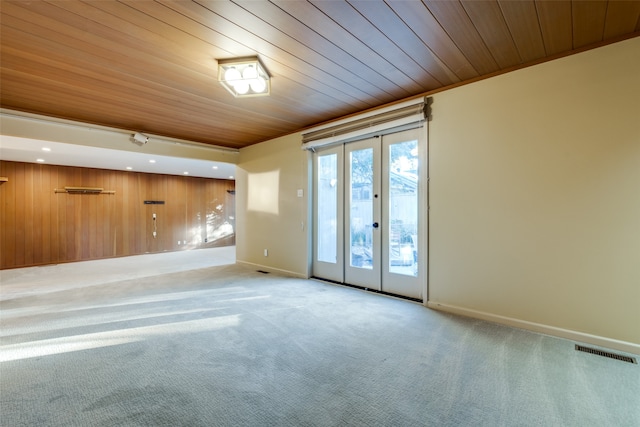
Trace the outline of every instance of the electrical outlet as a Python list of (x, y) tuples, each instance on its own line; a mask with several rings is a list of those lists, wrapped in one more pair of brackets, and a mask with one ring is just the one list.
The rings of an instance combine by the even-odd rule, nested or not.
[(152, 217), (155, 221), (156, 217), (156, 213), (153, 213), (152, 216)]

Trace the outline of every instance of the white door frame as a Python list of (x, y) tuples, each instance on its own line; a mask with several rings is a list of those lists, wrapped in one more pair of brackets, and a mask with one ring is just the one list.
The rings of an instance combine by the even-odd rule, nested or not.
[[(311, 254), (312, 258), (312, 276), (337, 282), (351, 284), (366, 288), (385, 291), (383, 283), (394, 279), (390, 277), (383, 278), (383, 272), (379, 270), (379, 280), (361, 281), (346, 280), (345, 273), (348, 261), (347, 243), (349, 226), (345, 218), (347, 197), (346, 190), (349, 186), (348, 179), (346, 175), (348, 156), (346, 152), (358, 148), (359, 141), (336, 145), (313, 154), (313, 190), (314, 194), (312, 246)], [(317, 261), (318, 206), (317, 193), (318, 157), (334, 153), (338, 156), (338, 162), (344, 166), (338, 168), (339, 177), (337, 183), (338, 199), (338, 247), (336, 248), (337, 262), (331, 266)], [(418, 262), (417, 287), (419, 295), (410, 295), (407, 297), (422, 300), (426, 306), (428, 299), (428, 258), (429, 209), (428, 198), (428, 134), (426, 125), (412, 130), (418, 139), (419, 165), (418, 188)], [(388, 218), (389, 211), (383, 213), (381, 199), (388, 200), (388, 194), (382, 194), (383, 189), (378, 176), (378, 195), (377, 202), (380, 207), (377, 222), (381, 223), (382, 217)], [(379, 227), (378, 232), (381, 247), (388, 243), (388, 229), (384, 234)], [(388, 149), (388, 145), (384, 143), (383, 138), (384, 151)], [(379, 257), (378, 263), (382, 263), (382, 257)], [(362, 141), (369, 141), (375, 138), (370, 138)], [(393, 140), (392, 134), (387, 135)]]

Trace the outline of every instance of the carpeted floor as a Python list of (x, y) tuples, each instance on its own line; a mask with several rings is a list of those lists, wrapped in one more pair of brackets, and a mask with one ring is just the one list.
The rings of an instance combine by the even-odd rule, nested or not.
[[(573, 342), (429, 310), (420, 304), (330, 284), (261, 273), (223, 262), (190, 270), (168, 271), (172, 256), (165, 257), (160, 273), (115, 278), (112, 268), (102, 274), (104, 282), (55, 279), (47, 269), (2, 274), (0, 365), (0, 425), (13, 426), (640, 426), (640, 366), (576, 351)], [(144, 271), (144, 263), (132, 263)]]

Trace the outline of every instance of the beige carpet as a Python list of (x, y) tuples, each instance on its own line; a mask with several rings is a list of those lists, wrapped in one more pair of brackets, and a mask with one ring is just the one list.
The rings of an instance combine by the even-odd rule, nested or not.
[[(3, 272), (2, 299), (0, 303), (0, 426), (204, 426), (339, 426), (640, 426), (640, 368), (636, 365), (575, 351), (573, 342), (426, 309), (421, 304), (322, 282), (265, 274), (229, 262), (234, 252), (204, 250)], [(196, 258), (213, 265), (197, 267)]]
[(235, 264), (235, 246), (172, 252), (89, 261), (4, 270), (0, 270), (0, 300), (11, 299), (26, 295), (48, 293), (101, 284), (112, 283), (120, 281), (223, 265)]

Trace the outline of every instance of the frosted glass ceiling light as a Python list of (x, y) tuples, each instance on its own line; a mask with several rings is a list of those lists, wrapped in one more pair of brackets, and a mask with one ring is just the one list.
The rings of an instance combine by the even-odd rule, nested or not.
[(245, 57), (247, 58), (229, 59), (224, 59), (218, 60), (218, 78), (221, 84), (235, 97), (241, 97), (264, 96), (270, 94), (270, 77), (262, 64), (257, 57)]
[(231, 84), (235, 84), (235, 82), (242, 79), (242, 77), (240, 73), (237, 68), (233, 67), (230, 67), (224, 71), (224, 80), (230, 83)]
[(236, 90), (237, 95), (246, 95), (249, 91), (250, 86), (248, 82), (247, 81), (243, 79), (236, 82), (234, 86), (235, 92)]
[(253, 80), (257, 78), (258, 74), (255, 67), (253, 65), (249, 65), (243, 69), (242, 78), (246, 80)]
[(257, 93), (261, 93), (265, 91), (267, 86), (267, 81), (263, 78), (261, 77), (257, 77), (254, 81), (250, 83), (251, 90)]

